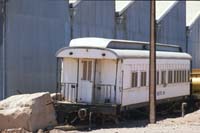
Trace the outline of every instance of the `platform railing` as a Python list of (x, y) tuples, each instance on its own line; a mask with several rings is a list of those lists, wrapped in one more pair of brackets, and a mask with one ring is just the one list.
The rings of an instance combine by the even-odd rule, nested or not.
[(95, 87), (95, 92), (94, 90), (95, 95), (94, 96), (94, 102), (97, 103), (108, 103), (115, 104), (116, 102), (116, 86), (111, 84), (96, 84)]
[(77, 92), (78, 94), (77, 89), (78, 91), (77, 87), (77, 83), (71, 83), (67, 82), (69, 83), (61, 83), (60, 86), (60, 93), (64, 96), (64, 100), (71, 102), (77, 102)]

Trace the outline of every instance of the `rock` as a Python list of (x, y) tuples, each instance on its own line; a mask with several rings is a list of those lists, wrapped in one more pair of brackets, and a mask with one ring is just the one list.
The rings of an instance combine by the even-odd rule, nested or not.
[(53, 93), (52, 92), (51, 97), (53, 100), (57, 100), (61, 101), (64, 100), (64, 96), (60, 93), (55, 94), (57, 93)]
[(45, 132), (41, 129), (40, 129), (36, 132), (39, 133), (43, 133)]
[(32, 133), (24, 129), (20, 128), (15, 128), (13, 129), (7, 129), (0, 131), (2, 133)]
[(0, 102), (0, 129), (18, 128), (22, 128), (29, 131), (34, 132), (39, 129), (44, 129), (45, 127), (52, 126), (57, 124), (56, 120), (56, 116), (53, 104), (52, 105), (52, 100), (49, 93), (47, 92), (43, 92), (41, 93), (29, 94), (25, 94), (12, 96)]

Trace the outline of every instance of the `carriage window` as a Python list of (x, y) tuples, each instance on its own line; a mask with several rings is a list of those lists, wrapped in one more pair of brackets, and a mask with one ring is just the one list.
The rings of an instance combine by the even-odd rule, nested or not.
[(180, 76), (179, 74), (180, 78), (180, 82), (184, 82), (181, 80), (183, 79), (182, 75), (183, 77), (182, 73), (182, 69), (180, 72)]
[(146, 72), (141, 72), (141, 86), (146, 86)]
[(178, 74), (180, 72), (176, 71), (176, 83), (180, 82), (179, 81)]
[(185, 69), (184, 73), (185, 77), (184, 79), (184, 82), (187, 82), (187, 71)]
[(188, 70), (187, 78), (187, 82), (191, 81), (190, 80), (190, 70)]
[(91, 80), (92, 68), (92, 61), (82, 61), (83, 65), (83, 75), (82, 80), (89, 80), (90, 81)]
[(177, 81), (179, 84), (180, 80), (180, 71), (177, 71)]
[(138, 77), (138, 73), (137, 72), (133, 72), (132, 75), (132, 87), (137, 87), (137, 82), (138, 78), (136, 77)]
[(157, 71), (156, 74), (156, 84), (159, 85), (160, 84), (159, 79), (159, 71)]
[(187, 71), (185, 69), (184, 71), (184, 82), (188, 81), (187, 80), (187, 73), (186, 75)]
[(174, 71), (174, 83), (178, 83), (179, 81), (178, 75), (180, 75), (178, 73), (180, 72), (176, 71), (178, 70)]
[(91, 81), (92, 68), (92, 61), (88, 61), (88, 80)]
[(177, 73), (178, 72), (174, 71), (174, 83), (176, 83), (177, 82), (176, 77)]
[(161, 84), (166, 84), (166, 71), (162, 71), (161, 74)]
[(184, 82), (185, 82), (185, 79), (184, 70), (182, 70), (181, 75), (181, 81)]
[(183, 82), (183, 72), (182, 74), (183, 71), (181, 69), (180, 74), (180, 82)]
[(82, 80), (86, 80), (87, 78), (87, 61), (83, 61), (82, 64), (83, 62), (83, 75)]
[(168, 71), (168, 83), (173, 83), (172, 78), (172, 71)]
[(184, 82), (184, 77), (183, 70), (181, 70), (181, 82)]

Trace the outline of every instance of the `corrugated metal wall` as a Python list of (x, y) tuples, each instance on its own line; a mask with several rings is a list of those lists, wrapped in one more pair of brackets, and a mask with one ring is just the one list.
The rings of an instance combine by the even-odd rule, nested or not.
[(3, 53), (2, 52), (3, 38), (3, 16), (2, 11), (3, 5), (1, 1), (0, 3), (0, 101), (3, 97), (2, 92), (3, 92), (2, 79), (3, 75), (2, 77), (3, 72), (2, 74), (3, 69), (2, 71), (2, 67), (3, 61), (2, 63), (3, 59), (2, 55)]
[(200, 15), (193, 24), (189, 27), (188, 46), (188, 52), (191, 54), (192, 58), (192, 68), (198, 68), (199, 70), (200, 66)]
[(186, 31), (186, 6), (185, 1), (178, 1), (171, 10), (166, 14), (162, 18), (158, 23), (157, 30), (157, 42), (161, 43), (172, 44), (178, 45), (182, 47), (183, 51), (187, 50), (186, 49), (186, 39), (185, 35)]
[[(70, 15), (68, 1), (66, 0), (9, 0), (7, 3), (7, 13), (6, 50), (6, 78), (7, 96), (16, 94), (18, 89), (22, 93), (42, 91), (54, 91), (56, 86), (56, 61), (55, 52), (60, 48), (68, 44), (71, 38), (86, 37), (96, 37), (113, 38), (133, 40), (144, 41), (149, 41), (149, 1), (134, 1), (133, 4), (121, 15), (126, 18), (120, 24), (118, 18), (115, 18), (115, 1), (81, 1), (73, 8), (74, 12)], [(177, 44), (182, 46), (185, 51), (185, 2), (178, 2), (159, 22), (157, 34), (157, 42), (164, 43)], [(70, 16), (73, 15), (72, 19), (70, 24)], [(2, 75), (0, 72), (0, 85)]]
[(110, 38), (114, 38), (115, 28), (115, 8), (114, 1), (80, 1), (78, 5), (74, 8), (73, 25), (73, 34), (72, 38), (85, 37), (99, 37)]
[[(9, 0), (7, 3), (7, 13), (6, 50), (6, 95), (9, 96), (20, 92), (25, 93), (43, 91), (55, 91), (56, 85), (56, 59), (55, 54), (58, 49), (64, 46), (67, 46), (71, 38), (94, 36), (99, 37), (114, 38), (115, 28), (114, 1), (81, 1), (74, 9), (73, 24), (70, 26), (70, 14), (68, 1), (64, 0), (27, 0)], [(72, 26), (73, 31), (71, 36), (71, 26)]]
[(122, 15), (122, 23), (119, 23), (119, 19), (121, 18), (118, 18), (116, 28), (116, 38), (121, 39), (133, 40), (142, 41), (149, 41), (149, 32), (150, 26), (149, 28), (150, 16), (149, 12), (150, 10), (150, 2), (148, 1), (134, 1), (130, 6)]
[(56, 59), (55, 54), (58, 49), (64, 46), (65, 42), (69, 42), (70, 37), (69, 26), (69, 19), (68, 2), (65, 0), (9, 0), (7, 3), (7, 16), (6, 47), (6, 96), (12, 95), (17, 93), (17, 91), (24, 93), (32, 92), (45, 91), (55, 91), (56, 85)]
[[(135, 40), (142, 41), (149, 41), (149, 23), (150, 17), (149, 19), (150, 3), (147, 1), (134, 1), (130, 7), (123, 13), (122, 17), (124, 17), (122, 23), (116, 25), (116, 34), (117, 34), (116, 38), (121, 39)], [(185, 32), (186, 20), (186, 10), (185, 3), (183, 0), (182, 2), (178, 2), (167, 12), (164, 15), (158, 22), (157, 29), (157, 42), (160, 43), (173, 44), (181, 46), (185, 52), (186, 44)]]

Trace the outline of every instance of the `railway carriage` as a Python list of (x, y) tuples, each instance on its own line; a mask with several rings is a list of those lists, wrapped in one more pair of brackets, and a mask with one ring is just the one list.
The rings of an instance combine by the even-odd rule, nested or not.
[[(64, 103), (67, 110), (79, 110), (82, 108), (87, 108), (85, 109), (92, 112), (109, 113), (116, 113), (121, 111), (126, 108), (142, 106), (146, 103), (148, 103), (149, 97), (149, 50), (148, 52), (149, 43), (133, 41), (117, 40), (98, 38), (80, 38), (78, 39), (73, 39), (70, 43), (69, 47), (66, 47), (59, 50), (56, 55), (60, 62), (59, 77), (59, 82), (58, 89), (64, 97), (64, 101), (59, 103)], [(179, 49), (177, 46), (169, 45), (157, 44), (157, 49), (156, 56), (157, 60), (156, 67), (156, 80), (157, 88), (156, 97), (158, 101), (166, 101), (170, 99), (182, 98), (190, 95), (190, 80), (189, 82), (191, 55), (174, 50)], [(171, 52), (163, 51), (169, 48)], [(73, 108), (75, 104), (76, 108)]]

